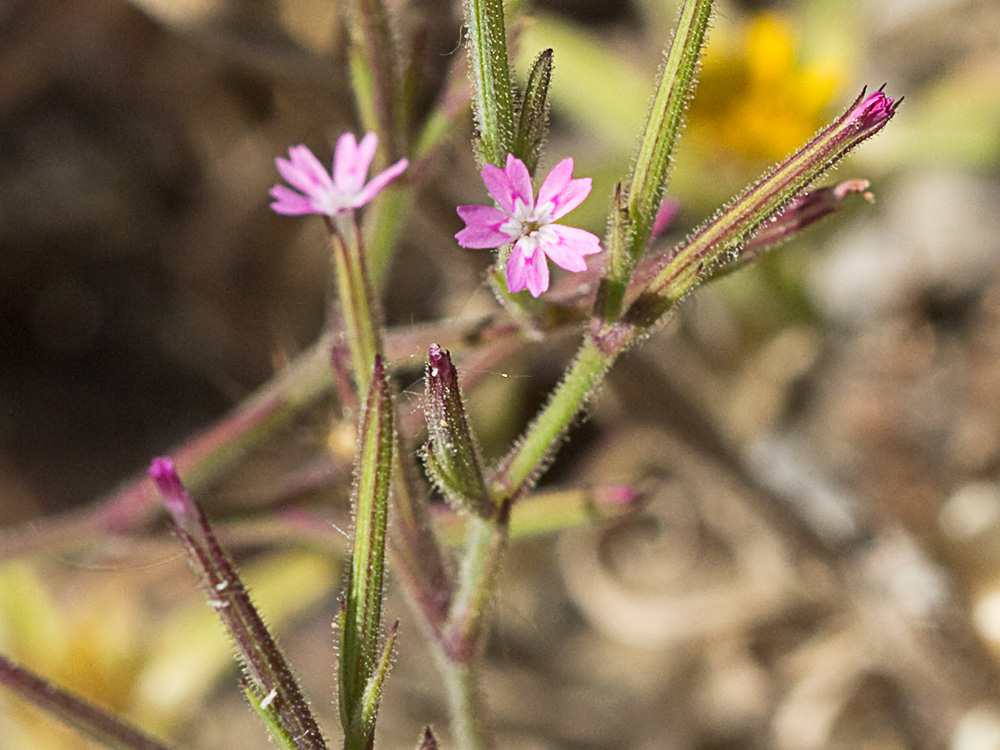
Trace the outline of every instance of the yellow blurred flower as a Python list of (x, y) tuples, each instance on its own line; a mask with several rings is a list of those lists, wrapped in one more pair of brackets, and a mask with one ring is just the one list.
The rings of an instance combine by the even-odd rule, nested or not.
[(810, 138), (826, 121), (825, 110), (844, 83), (847, 72), (833, 67), (827, 62), (803, 62), (797, 58), (797, 34), (789, 19), (776, 13), (763, 13), (752, 18), (733, 33), (725, 34), (728, 24), (719, 21), (706, 51), (700, 82), (690, 110), (690, 119), (685, 139), (702, 154), (726, 160), (739, 157), (747, 161), (776, 161), (786, 156)]

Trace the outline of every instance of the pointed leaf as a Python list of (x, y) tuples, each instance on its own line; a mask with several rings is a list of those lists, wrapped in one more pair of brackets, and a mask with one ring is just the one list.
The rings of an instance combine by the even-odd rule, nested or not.
[(350, 575), (346, 600), (342, 615), (340, 656), (338, 665), (340, 714), (345, 734), (345, 747), (365, 747), (369, 731), (362, 721), (365, 692), (373, 674), (378, 670), (379, 628), (382, 607), (387, 511), (394, 453), (393, 411), (391, 391), (380, 356), (376, 356), (367, 400), (361, 421), (353, 503), (355, 523)]
[(393, 625), (385, 641), (377, 667), (371, 676), (366, 686), (361, 706), (362, 710), (361, 723), (368, 729), (369, 733), (373, 733), (377, 714), (382, 694), (384, 683), (389, 671), (399, 624), (398, 619)]
[(551, 81), (553, 62), (553, 49), (545, 49), (534, 61), (520, 105), (520, 110), (515, 139), (512, 153), (523, 161), (530, 174), (534, 175), (540, 156), (542, 144), (548, 132), (549, 119), (549, 88)]

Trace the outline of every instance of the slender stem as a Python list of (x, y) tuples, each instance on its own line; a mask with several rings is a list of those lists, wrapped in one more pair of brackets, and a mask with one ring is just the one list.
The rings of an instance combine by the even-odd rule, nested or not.
[(349, 59), (358, 109), (365, 128), (376, 132), (384, 149), (383, 161), (387, 164), (401, 157), (401, 124), (398, 116), (399, 84), (396, 66), (397, 55), (395, 51), (386, 8), (382, 0), (353, 0), (348, 4), (350, 38)]
[(455, 736), (456, 747), (460, 750), (491, 750), (495, 745), (486, 723), (485, 708), (480, 685), (478, 672), (472, 664), (455, 662), (442, 655), (439, 660), (449, 699), (451, 727)]
[[(169, 451), (192, 492), (198, 494), (222, 476), (278, 430), (332, 390), (330, 361), (331, 335), (323, 335), (277, 376), (216, 423)], [(22, 556), (43, 549), (53, 551), (87, 543), (97, 535), (135, 533), (155, 519), (160, 507), (158, 494), (144, 472), (83, 510), (48, 518), (34, 519), (22, 525), (0, 530), (0, 560)], [(478, 346), (476, 354), (484, 358), (492, 352), (509, 350), (521, 335), (519, 327), (503, 319), (485, 318), (470, 321), (454, 320), (411, 326), (388, 332), (385, 342), (390, 361), (404, 363), (410, 361), (414, 353), (426, 351), (430, 343), (435, 342), (456, 351)], [(557, 320), (549, 329), (571, 325), (573, 321)]]
[(533, 483), (552, 457), (561, 439), (588, 400), (594, 389), (625, 345), (606, 354), (588, 337), (581, 346), (573, 363), (545, 406), (516, 447), (503, 461), (492, 478), (491, 490), (496, 498), (514, 497)]
[(468, 664), (474, 669), (487, 633), (487, 615), (495, 590), (501, 562), (509, 539), (509, 502), (496, 518), (486, 519), (472, 518), (467, 536), (466, 549), (461, 574), (450, 613), (449, 621), (442, 635), (442, 645), (451, 660)]
[(19, 665), (0, 655), (0, 683), (22, 698), (31, 702), (89, 737), (114, 750), (168, 750), (168, 746), (146, 735), (112, 714), (57, 686)]
[(413, 202), (414, 195), (412, 190), (385, 190), (367, 208), (363, 222), (363, 232), (368, 275), (372, 286), (376, 293), (384, 289), (386, 279), (392, 263), (397, 238), (404, 220)]
[(360, 233), (353, 212), (336, 216), (331, 225), (331, 239), (335, 264), (339, 306), (343, 316), (358, 392), (365, 395), (368, 391), (376, 355), (382, 353), (381, 316), (370, 286), (362, 248)]

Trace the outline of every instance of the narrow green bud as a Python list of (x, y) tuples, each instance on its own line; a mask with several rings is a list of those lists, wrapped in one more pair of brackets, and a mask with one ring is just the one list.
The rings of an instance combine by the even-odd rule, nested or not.
[(866, 96), (864, 91), (844, 114), (805, 145), (791, 157), (763, 177), (734, 201), (716, 218), (704, 226), (679, 250), (664, 255), (638, 275), (644, 277), (643, 290), (626, 315), (628, 325), (640, 328), (648, 327), (696, 284), (712, 272), (712, 268), (726, 253), (739, 248), (761, 227), (855, 147), (881, 130), (893, 116), (901, 100), (895, 101), (880, 90)]
[(534, 61), (520, 104), (519, 118), (516, 131), (513, 154), (524, 162), (530, 175), (534, 175), (540, 157), (542, 145), (548, 132), (549, 102), (548, 92), (551, 81), (553, 65), (553, 49), (546, 49)]
[(229, 557), (220, 545), (202, 509), (190, 496), (180, 480), (172, 460), (168, 458), (156, 458), (148, 471), (162, 497), (173, 522), (175, 534), (185, 550), (212, 607), (216, 611), (232, 640), (244, 671), (244, 688), (252, 705), (279, 746), (289, 737), (295, 737), (299, 750), (326, 750), (325, 741), (286, 659), (253, 604)]
[(450, 504), (482, 518), (491, 518), (497, 510), (487, 491), (478, 449), (468, 423), (458, 380), (458, 375), (448, 352), (433, 343), (429, 350), (425, 379), (426, 383), (425, 414), (428, 431), (428, 442), (423, 452), (424, 462), (429, 476)]

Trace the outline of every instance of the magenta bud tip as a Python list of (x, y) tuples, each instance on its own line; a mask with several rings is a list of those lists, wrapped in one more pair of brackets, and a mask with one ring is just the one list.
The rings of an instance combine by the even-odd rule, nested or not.
[(603, 501), (613, 504), (629, 504), (635, 502), (639, 497), (640, 493), (632, 487), (627, 485), (619, 485), (605, 488), (601, 492), (601, 497)]
[(168, 457), (159, 457), (152, 461), (149, 470), (149, 474), (157, 486), (169, 511), (174, 514), (183, 512), (190, 502), (181, 480), (177, 474), (174, 462)]

